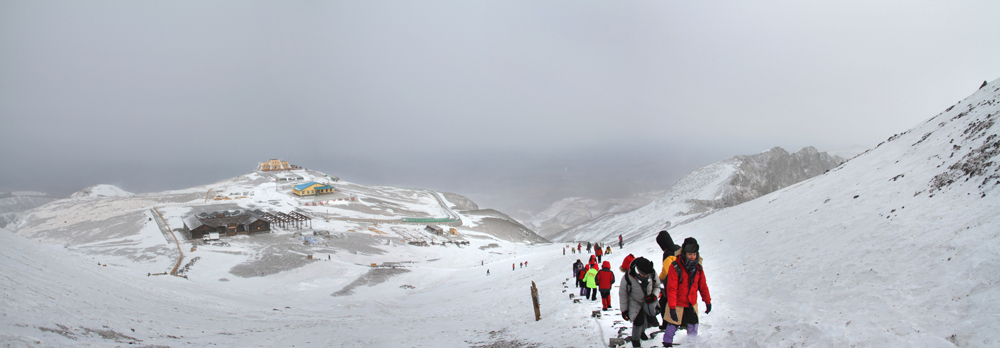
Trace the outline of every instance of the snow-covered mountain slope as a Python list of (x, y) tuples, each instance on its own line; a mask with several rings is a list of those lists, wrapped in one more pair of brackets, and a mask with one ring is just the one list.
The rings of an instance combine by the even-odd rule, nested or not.
[[(548, 242), (529, 229), (498, 212), (481, 210), (467, 198), (454, 194), (387, 186), (366, 186), (344, 181), (334, 182), (336, 193), (317, 196), (298, 197), (291, 192), (294, 186), (309, 182), (332, 182), (325, 173), (302, 169), (288, 172), (256, 172), (211, 184), (182, 190), (134, 195), (108, 185), (96, 185), (76, 193), (69, 199), (55, 201), (44, 207), (24, 212), (8, 229), (26, 237), (71, 245), (106, 242), (110, 239), (139, 235), (144, 228), (156, 228), (149, 214), (162, 215), (171, 229), (183, 233), (183, 218), (201, 212), (242, 209), (275, 212), (299, 212), (313, 219), (308, 229), (333, 232), (366, 231), (378, 224), (387, 225), (377, 232), (401, 240), (413, 238), (409, 233), (394, 233), (390, 225), (398, 225), (400, 229), (422, 230), (428, 223), (489, 234), (497, 238), (518, 242)], [(423, 219), (423, 223), (408, 222), (404, 219)]]
[[(894, 136), (883, 143), (826, 174), (670, 230), (675, 241), (690, 236), (700, 241), (710, 288), (714, 299), (714, 311), (702, 319), (712, 332), (702, 339), (724, 346), (772, 347), (776, 346), (979, 347), (1000, 347), (1000, 204), (1000, 91), (1000, 80), (995, 80), (969, 97), (913, 129)], [(636, 242), (646, 248), (640, 254), (656, 257), (655, 231), (646, 231)]]
[(135, 195), (132, 193), (124, 190), (116, 186), (107, 184), (98, 184), (96, 185), (92, 185), (70, 195), (70, 198), (86, 199), (87, 198), (114, 197), (129, 197)]
[[(105, 243), (64, 243), (86, 213), (98, 213), (92, 224), (114, 223), (111, 206), (77, 214), (36, 216), (24, 228), (47, 230), (53, 239), (31, 231), (30, 239), (0, 229), (1, 346), (80, 346), (358, 346), (601, 347), (627, 330), (617, 309), (591, 318), (600, 301), (574, 303), (569, 295), (577, 291), (569, 280), (572, 262), (587, 255), (561, 254), (563, 245), (514, 243), (460, 227), (470, 245), (443, 244), (426, 247), (398, 243), (378, 233), (347, 232), (324, 239), (324, 249), (282, 251), (301, 241), (288, 234), (273, 234), (292, 243), (266, 243), (255, 236), (234, 237), (227, 244), (201, 245), (186, 254), (186, 278), (146, 275), (172, 264), (171, 256), (152, 253), (141, 259), (120, 251), (141, 240), (152, 248), (172, 242), (153, 223), (136, 234)], [(996, 290), (1000, 277), (1000, 164), (1000, 129), (995, 124), (1000, 111), (1000, 81), (994, 81), (949, 110), (825, 174), (671, 229), (675, 241), (690, 236), (699, 239), (714, 307), (712, 313), (701, 315), (699, 347), (994, 347), (1000, 345), (1000, 292)], [(660, 255), (651, 230), (604, 258), (617, 266), (628, 253), (657, 260)], [(206, 198), (205, 192), (173, 192), (169, 201), (185, 206)], [(433, 201), (412, 190), (397, 190), (392, 202)], [(529, 294), (533, 282), (538, 286), (541, 320), (535, 322)], [(166, 221), (174, 221), (171, 205), (158, 198)], [(396, 204), (408, 211), (440, 209), (424, 205)], [(467, 202), (448, 204), (452, 210), (478, 210)], [(267, 274), (237, 276), (231, 271), (238, 267)], [(274, 273), (270, 268), (296, 262), (303, 264)], [(695, 344), (680, 332), (676, 340), (687, 347)], [(136, 200), (130, 203), (131, 209), (148, 214)], [(659, 337), (642, 345), (659, 346)], [(612, 291), (612, 302), (617, 307), (617, 291)], [(95, 199), (94, 206), (112, 205)]]
[(740, 204), (787, 186), (823, 173), (843, 163), (843, 159), (820, 152), (812, 147), (806, 147), (795, 153), (789, 153), (779, 146), (755, 155), (737, 156), (699, 168), (681, 179), (653, 202), (629, 212), (606, 216), (572, 227), (550, 238), (556, 241), (591, 241), (616, 242), (619, 234), (627, 240), (658, 231), (669, 226), (677, 226), (710, 215), (718, 210)]
[(59, 198), (41, 192), (23, 191), (17, 192), (0, 192), (0, 228), (5, 226), (16, 218), (17, 214), (21, 212), (35, 207), (40, 206), (55, 200)]
[(541, 236), (549, 238), (567, 229), (604, 216), (631, 211), (647, 204), (664, 192), (660, 191), (634, 195), (633, 197), (622, 199), (598, 199), (579, 197), (570, 197), (559, 200), (526, 221), (525, 224)]

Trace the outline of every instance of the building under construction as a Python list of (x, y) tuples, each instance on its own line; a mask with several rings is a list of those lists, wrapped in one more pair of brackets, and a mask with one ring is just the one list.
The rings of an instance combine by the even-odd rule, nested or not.
[(268, 222), (273, 226), (285, 229), (295, 229), (312, 228), (312, 220), (310, 217), (298, 212), (293, 211), (286, 214), (287, 213), (278, 212), (273, 214), (269, 213), (264, 213), (261, 216), (262, 219)]

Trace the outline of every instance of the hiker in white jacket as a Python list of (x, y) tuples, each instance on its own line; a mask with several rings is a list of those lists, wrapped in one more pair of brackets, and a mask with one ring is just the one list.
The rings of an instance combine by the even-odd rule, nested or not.
[(632, 338), (633, 347), (641, 347), (640, 339), (648, 339), (644, 331), (647, 327), (659, 326), (656, 308), (660, 291), (660, 282), (655, 270), (653, 262), (641, 256), (633, 261), (629, 270), (620, 286), (619, 292), (620, 306), (623, 318), (633, 323)]

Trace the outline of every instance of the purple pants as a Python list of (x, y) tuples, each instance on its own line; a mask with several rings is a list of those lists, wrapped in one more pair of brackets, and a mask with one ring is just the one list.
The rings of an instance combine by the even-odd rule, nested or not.
[[(664, 344), (672, 344), (674, 336), (678, 328), (678, 326), (672, 324), (668, 324), (664, 332), (663, 340)], [(698, 328), (698, 324), (687, 324), (687, 332), (690, 339), (697, 335)]]

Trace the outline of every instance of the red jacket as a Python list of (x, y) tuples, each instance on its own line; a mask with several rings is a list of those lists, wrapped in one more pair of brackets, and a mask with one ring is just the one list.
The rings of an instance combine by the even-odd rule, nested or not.
[(616, 279), (614, 273), (610, 270), (610, 266), (605, 266), (597, 273), (596, 279), (598, 284), (598, 288), (602, 290), (611, 289)]
[(603, 253), (602, 249), (598, 248), (595, 251), (595, 255), (599, 257), (603, 255)]
[(589, 264), (588, 266), (584, 266), (584, 268), (579, 272), (578, 277), (579, 280), (583, 280), (585, 276), (587, 271), (590, 269)]
[(680, 257), (671, 264), (667, 276), (665, 280), (667, 301), (670, 308), (683, 307), (691, 307), (697, 303), (699, 291), (705, 303), (711, 303), (711, 298), (702, 266), (699, 264), (692, 278), (685, 269)]

